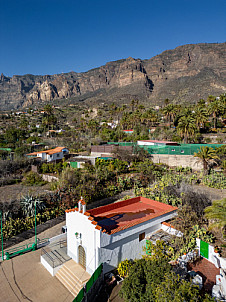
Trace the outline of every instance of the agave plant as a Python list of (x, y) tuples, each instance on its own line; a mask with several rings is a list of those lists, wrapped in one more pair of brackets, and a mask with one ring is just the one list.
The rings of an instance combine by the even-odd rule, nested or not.
[(28, 217), (30, 216), (34, 216), (35, 214), (35, 203), (36, 205), (36, 213), (42, 212), (45, 208), (46, 207), (44, 202), (40, 200), (36, 197), (29, 195), (27, 195), (23, 197), (20, 202), (21, 208), (24, 216)]

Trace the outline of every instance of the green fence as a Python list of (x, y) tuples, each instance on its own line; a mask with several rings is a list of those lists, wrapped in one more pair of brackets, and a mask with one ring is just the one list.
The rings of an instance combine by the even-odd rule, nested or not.
[[(178, 146), (167, 145), (161, 144), (163, 145), (142, 145), (144, 146), (140, 145), (138, 146), (146, 150), (151, 154), (161, 154), (180, 155), (194, 155), (195, 152), (199, 152), (200, 148), (203, 147), (207, 147), (205, 146), (211, 147), (214, 149), (218, 147), (222, 146), (222, 144), (181, 144)], [(128, 146), (137, 146), (137, 143), (131, 142), (108, 142), (107, 144), (111, 145)]]
[(163, 145), (163, 146), (158, 145), (148, 146), (139, 146), (142, 148), (146, 150), (151, 154), (159, 154), (178, 155), (194, 155), (195, 152), (199, 152), (201, 147), (207, 147), (205, 146), (211, 147), (214, 149), (218, 147), (222, 146), (222, 144), (182, 144), (179, 146), (167, 146)]
[(127, 146), (133, 146), (137, 144), (133, 142), (107, 142), (107, 144), (112, 145)]
[(208, 259), (209, 255), (209, 244), (201, 240), (200, 241), (200, 255), (207, 259)]
[(77, 166), (77, 162), (70, 162), (70, 166), (73, 168), (77, 168), (78, 164)]
[(103, 269), (103, 264), (100, 264), (98, 268), (95, 271), (89, 280), (86, 284), (86, 292), (83, 287), (81, 290), (73, 301), (74, 302), (81, 302), (86, 293), (88, 293), (90, 289), (91, 289), (93, 285), (97, 280), (101, 274)]
[(84, 292), (84, 288), (82, 288), (76, 297), (73, 301), (74, 302), (81, 302), (83, 298), (85, 293)]

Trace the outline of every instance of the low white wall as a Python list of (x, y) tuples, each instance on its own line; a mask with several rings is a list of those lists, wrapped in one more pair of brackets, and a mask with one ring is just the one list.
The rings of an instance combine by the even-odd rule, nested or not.
[(183, 235), (183, 233), (170, 226), (163, 224), (161, 226), (162, 230), (172, 235), (176, 235), (178, 237), (182, 237)]
[(67, 234), (66, 233), (62, 233), (62, 234), (49, 238), (49, 242), (51, 243), (56, 241), (65, 240), (67, 239)]
[[(209, 250), (208, 248), (209, 252), (208, 258), (207, 260), (214, 264), (217, 268), (221, 268), (225, 270), (226, 270), (226, 259), (221, 257), (220, 257), (219, 253), (215, 253), (214, 250), (214, 246), (210, 245), (209, 246)], [(196, 244), (199, 250), (199, 255), (200, 253), (200, 242), (201, 240), (197, 238), (196, 239)]]
[(41, 175), (44, 181), (52, 182), (53, 181), (57, 181), (60, 179), (58, 177), (50, 175), (44, 174)]
[(42, 264), (46, 269), (52, 276), (56, 276), (55, 275), (57, 272), (62, 266), (63, 265), (60, 265), (54, 268), (51, 267), (48, 263), (43, 257), (43, 254), (41, 257), (41, 262)]

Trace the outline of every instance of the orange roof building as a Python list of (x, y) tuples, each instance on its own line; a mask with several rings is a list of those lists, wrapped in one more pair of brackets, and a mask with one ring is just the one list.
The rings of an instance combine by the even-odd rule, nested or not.
[(67, 148), (63, 147), (55, 147), (57, 148), (41, 151), (39, 151), (27, 154), (28, 157), (36, 157), (44, 161), (50, 162), (53, 161), (62, 159), (64, 156), (64, 155), (69, 153), (69, 150)]
[[(146, 243), (145, 238), (149, 236), (162, 227), (162, 222), (167, 221), (177, 214), (177, 208), (157, 201), (142, 197), (137, 197), (89, 210), (86, 210), (86, 202), (81, 198), (78, 203), (78, 208), (71, 209), (66, 211), (67, 239), (67, 251), (69, 256), (86, 268), (87, 272), (92, 274), (101, 262), (104, 264), (104, 272), (107, 272), (115, 268), (122, 260), (129, 259), (141, 258), (144, 253), (143, 248)], [(79, 233), (79, 237), (74, 235)]]

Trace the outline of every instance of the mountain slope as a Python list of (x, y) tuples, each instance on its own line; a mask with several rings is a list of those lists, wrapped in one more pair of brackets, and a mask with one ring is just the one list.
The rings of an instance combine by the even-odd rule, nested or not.
[(1, 110), (21, 107), (48, 101), (71, 99), (72, 101), (105, 102), (127, 102), (134, 98), (154, 104), (161, 103), (166, 97), (178, 103), (187, 102), (194, 102), (201, 98), (206, 98), (209, 94), (217, 95), (226, 92), (226, 43), (194, 44), (180, 46), (172, 50), (168, 50), (148, 60), (143, 60), (130, 58), (108, 63), (104, 66), (81, 73), (72, 72), (65, 74), (40, 76), (30, 75), (6, 77), (2, 74), (0, 78), (0, 108)]

